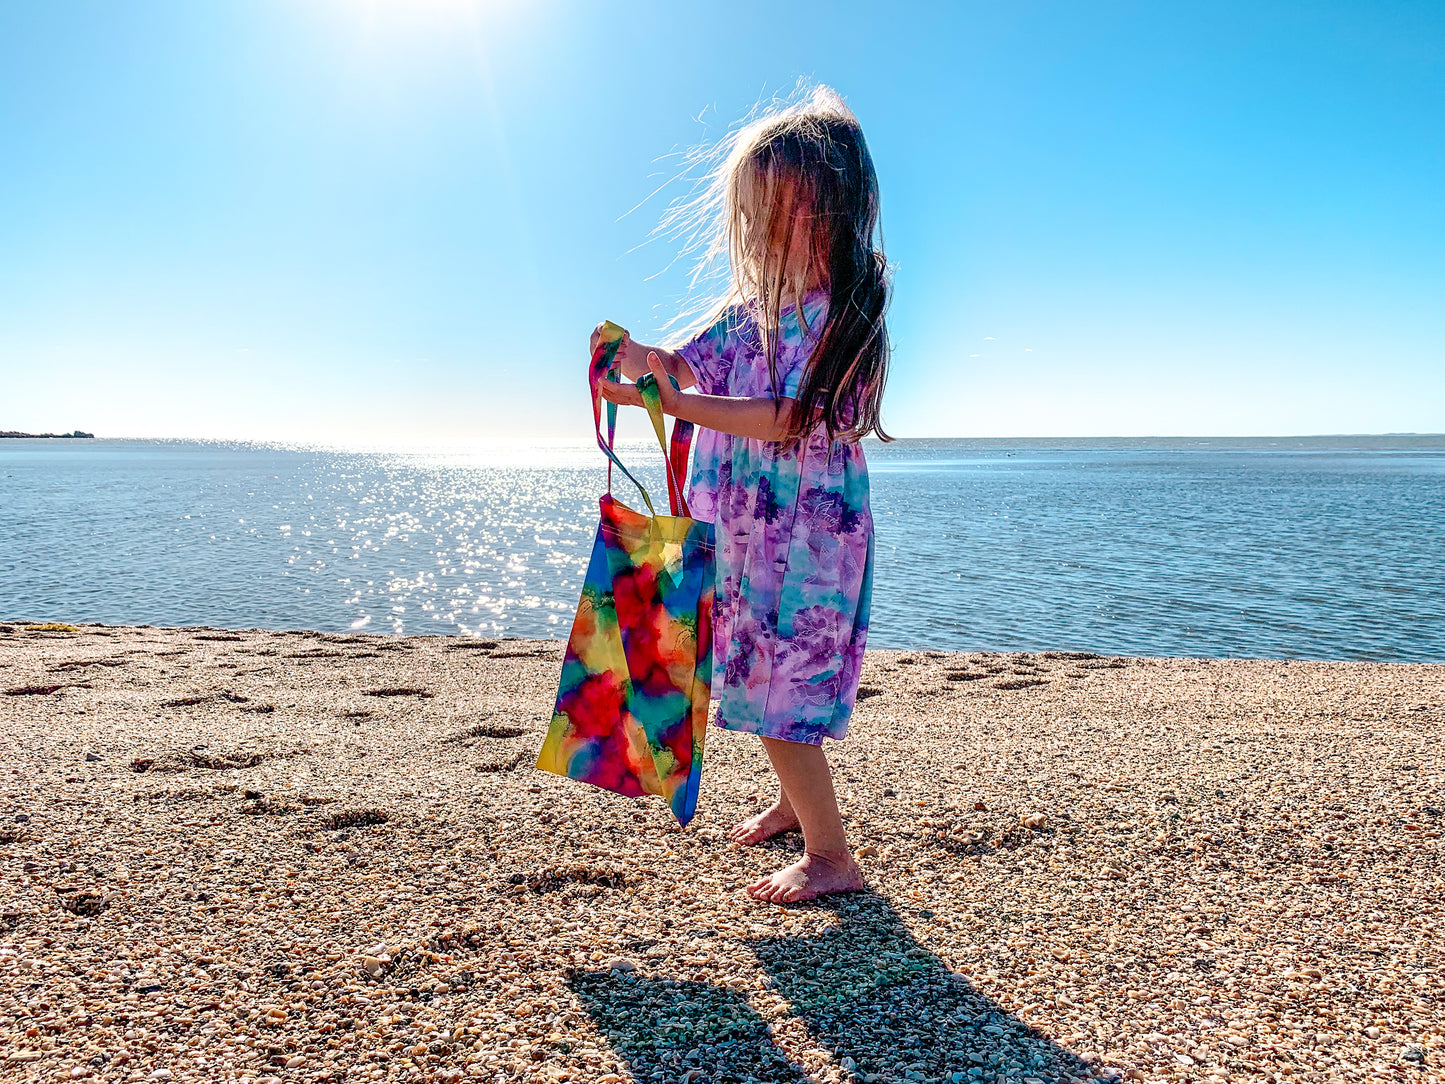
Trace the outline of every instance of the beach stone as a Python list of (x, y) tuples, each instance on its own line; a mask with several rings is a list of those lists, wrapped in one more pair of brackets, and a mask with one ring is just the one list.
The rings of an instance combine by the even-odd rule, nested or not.
[[(443, 1080), (592, 1080), (783, 1079), (788, 1062), (814, 1080), (1088, 1081), (1136, 1068), (1145, 1080), (1310, 1080), (1416, 1070), (1404, 1041), (1431, 1055), (1420, 1006), (1445, 997), (1445, 928), (1426, 837), (1440, 825), (1431, 781), (1445, 778), (1435, 719), (1401, 706), (1445, 703), (1445, 666), (1171, 659), (1054, 661), (1041, 655), (916, 654), (914, 686), (951, 667), (973, 673), (1085, 671), (1086, 679), (1039, 684), (1022, 697), (985, 683), (951, 682), (946, 705), (890, 675), (887, 650), (865, 656), (873, 713), (828, 753), (870, 894), (784, 909), (748, 899), (741, 888), (796, 853), (796, 833), (761, 848), (730, 847), (722, 829), (773, 800), (757, 742), (719, 740), (709, 748), (708, 802), (688, 831), (675, 831), (661, 802), (628, 800), (530, 771), (530, 756), (549, 719), (561, 649), (544, 641), (506, 641), (505, 659), (453, 648), (451, 637), (339, 637), (247, 631), (196, 644), (193, 630), (104, 629), (126, 654), (128, 669), (95, 673), (84, 717), (31, 699), (0, 696), (0, 759), (8, 769), (0, 851), (17, 876), (0, 913), (0, 1018), (14, 1022), (1, 1061), (16, 1078), (59, 1080), (103, 1050), (88, 1078), (140, 1082), (164, 1063), (178, 1080)], [(237, 751), (225, 766), (112, 773), (68, 789), (77, 747), (118, 761), (200, 746)], [(476, 727), (511, 730), (520, 760), (516, 769), (478, 773), (450, 738)], [(8, 639), (0, 626), (0, 661), (12, 686), (43, 683), (61, 648)], [(100, 917), (69, 914), (59, 902), (123, 887)], [(146, 689), (201, 698), (186, 711), (146, 711)], [(341, 810), (385, 809), (389, 817), (322, 829), (323, 817)], [(424, 688), (431, 697), (358, 702), (367, 689)], [(10, 821), (28, 805), (51, 831)], [(236, 705), (276, 703), (269, 716)]]

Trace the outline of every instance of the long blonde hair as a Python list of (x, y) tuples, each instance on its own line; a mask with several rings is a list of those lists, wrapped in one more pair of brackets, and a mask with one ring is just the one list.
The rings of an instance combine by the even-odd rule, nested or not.
[[(688, 195), (668, 208), (658, 229), (680, 240), (683, 257), (693, 257), (692, 288), (726, 277), (726, 289), (679, 319), (696, 318), (681, 339), (714, 325), (734, 304), (754, 307), (774, 389), (777, 385), (777, 338), (782, 312), (791, 301), (802, 323), (802, 296), (813, 287), (829, 291), (828, 311), (800, 385), (788, 441), (799, 439), (821, 422), (832, 439), (856, 440), (871, 433), (891, 441), (881, 426), (880, 411), (890, 354), (885, 318), (890, 280), (882, 248), (877, 177), (859, 122), (833, 89), (820, 86), (802, 88), (790, 98), (759, 109), (716, 145), (693, 153), (692, 162), (707, 167)], [(801, 268), (801, 281), (789, 281), (789, 270)]]

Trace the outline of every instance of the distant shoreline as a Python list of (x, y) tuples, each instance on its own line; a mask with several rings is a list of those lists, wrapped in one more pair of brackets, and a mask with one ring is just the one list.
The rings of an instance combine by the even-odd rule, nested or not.
[(77, 430), (70, 433), (62, 433), (58, 434), (52, 433), (34, 434), (15, 431), (0, 431), (0, 438), (25, 439), (94, 439), (94, 434)]

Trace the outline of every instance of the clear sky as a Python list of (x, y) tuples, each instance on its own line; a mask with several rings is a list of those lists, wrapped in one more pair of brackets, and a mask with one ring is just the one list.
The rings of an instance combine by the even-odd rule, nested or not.
[(584, 3), (579, 0), (50, 0), (0, 3), (0, 429), (88, 429), (104, 435), (352, 439), (391, 437), (586, 436), (585, 340), (596, 320), (610, 316), (645, 341), (676, 309), (686, 284), (665, 245), (645, 242), (669, 195), (647, 196), (677, 170), (676, 151), (718, 135), (759, 99), (807, 77), (835, 85), (859, 114), (879, 168), (888, 254), (897, 267), (891, 325), (896, 351), (884, 420), (898, 436), (1220, 435), (1445, 430), (1445, 6), (1440, 0), (863, 3)]

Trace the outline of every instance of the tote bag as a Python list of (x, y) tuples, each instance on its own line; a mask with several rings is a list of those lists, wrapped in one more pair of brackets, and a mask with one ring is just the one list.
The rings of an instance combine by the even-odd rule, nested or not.
[[(666, 462), (670, 515), (658, 515), (646, 490), (614, 452), (616, 404), (607, 403), (607, 437), (602, 436), (599, 385), (603, 375), (612, 373), (623, 329), (608, 323), (590, 362), (589, 379), (598, 444), (609, 461), (607, 492), (600, 500), (600, 521), (565, 654), (553, 717), (537, 762), (539, 768), (628, 796), (661, 795), (684, 826), (694, 815), (700, 782), (712, 671), (711, 615), (715, 572), (713, 525), (690, 518), (682, 486), (694, 426), (676, 419), (669, 449), (656, 381), (649, 373), (637, 382)], [(638, 487), (648, 514), (629, 508), (611, 495), (614, 464)]]

